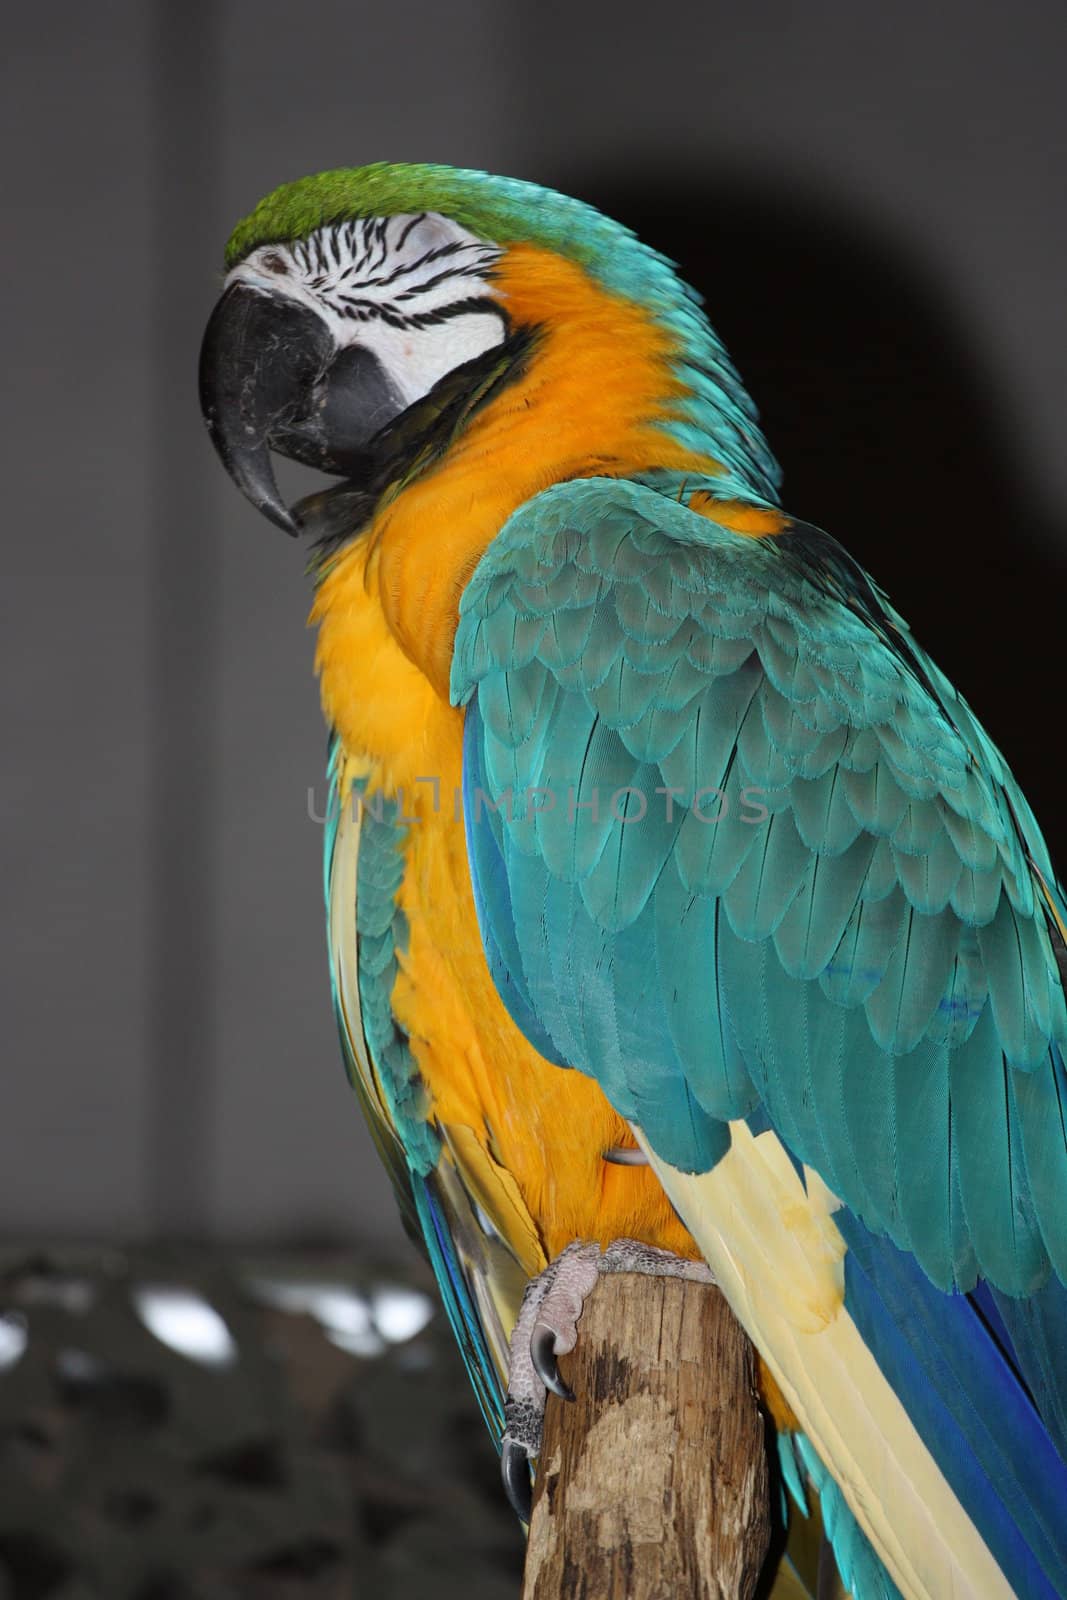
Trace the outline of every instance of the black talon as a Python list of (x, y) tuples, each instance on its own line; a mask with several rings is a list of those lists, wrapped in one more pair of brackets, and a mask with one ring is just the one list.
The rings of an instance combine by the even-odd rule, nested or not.
[(548, 1390), (564, 1401), (574, 1401), (576, 1397), (559, 1373), (554, 1347), (555, 1332), (544, 1323), (536, 1323), (529, 1343), (532, 1365)]
[(522, 1522), (529, 1523), (532, 1509), (532, 1487), (528, 1456), (522, 1447), (513, 1440), (506, 1438), (502, 1441), (501, 1460), (501, 1475), (503, 1487), (509, 1503)]

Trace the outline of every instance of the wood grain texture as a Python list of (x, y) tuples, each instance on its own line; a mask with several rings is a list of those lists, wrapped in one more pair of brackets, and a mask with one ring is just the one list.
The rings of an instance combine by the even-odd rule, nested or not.
[(560, 1360), (560, 1369), (578, 1397), (572, 1404), (549, 1397), (529, 1535), (523, 1600), (748, 1600), (753, 1593), (769, 1540), (768, 1474), (763, 1420), (756, 1397), (753, 1348), (716, 1287), (669, 1278), (626, 1274), (603, 1276), (583, 1309), (576, 1351)]

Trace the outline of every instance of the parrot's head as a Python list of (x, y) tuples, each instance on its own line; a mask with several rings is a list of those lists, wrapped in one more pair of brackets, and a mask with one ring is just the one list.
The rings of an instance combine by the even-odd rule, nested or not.
[(548, 336), (564, 337), (576, 362), (583, 349), (591, 392), (614, 382), (625, 403), (627, 363), (657, 359), (663, 368), (660, 425), (672, 430), (681, 450), (704, 447), (741, 482), (761, 489), (774, 471), (750, 403), (690, 290), (665, 259), (588, 205), (530, 183), (439, 166), (380, 164), (319, 174), (278, 188), (236, 227), (227, 247), (225, 287), (205, 332), (200, 365), (201, 404), (209, 433), (228, 472), (247, 497), (271, 520), (295, 536), (305, 523), (328, 532), (329, 517), (307, 515), (330, 496), (314, 496), (293, 511), (278, 493), (272, 451), (344, 478), (346, 495), (369, 506), (392, 485), (433, 462), (479, 410), (537, 364)]

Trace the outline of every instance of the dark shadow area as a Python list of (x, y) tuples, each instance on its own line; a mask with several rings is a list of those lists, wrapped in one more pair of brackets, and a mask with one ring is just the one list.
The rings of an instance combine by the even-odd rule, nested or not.
[(709, 314), (760, 409), (766, 434), (784, 470), (783, 502), (789, 511), (829, 531), (872, 573), (910, 624), (917, 638), (969, 700), (1010, 761), (1045, 831), (1061, 872), (1067, 869), (1067, 829), (1060, 819), (1057, 704), (1062, 681), (1061, 616), (1067, 581), (1067, 532), (1033, 495), (1011, 452), (1017, 421), (1004, 415), (981, 355), (981, 328), (963, 326), (948, 284), (939, 283), (876, 222), (843, 209), (822, 193), (786, 188), (770, 177), (707, 181), (635, 175), (623, 180), (574, 171), (556, 175), (560, 186), (592, 202), (679, 263), (684, 277), (704, 294)]

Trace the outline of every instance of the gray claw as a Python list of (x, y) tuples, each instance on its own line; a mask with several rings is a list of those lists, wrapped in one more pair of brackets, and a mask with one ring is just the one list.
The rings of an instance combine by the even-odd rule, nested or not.
[(601, 1156), (604, 1161), (610, 1164), (636, 1167), (648, 1165), (648, 1159), (643, 1150), (627, 1146), (614, 1145), (605, 1150)]
[(530, 1355), (534, 1369), (548, 1390), (564, 1401), (574, 1401), (576, 1397), (559, 1373), (555, 1350), (555, 1332), (544, 1323), (536, 1323), (530, 1341)]
[(529, 1523), (532, 1509), (532, 1488), (529, 1459), (524, 1449), (512, 1439), (504, 1438), (501, 1451), (501, 1474), (504, 1490), (510, 1505), (522, 1522)]

